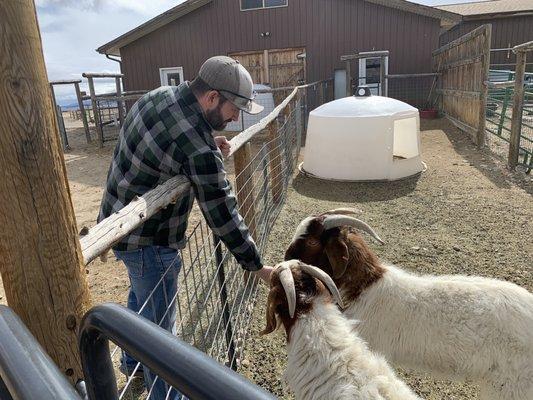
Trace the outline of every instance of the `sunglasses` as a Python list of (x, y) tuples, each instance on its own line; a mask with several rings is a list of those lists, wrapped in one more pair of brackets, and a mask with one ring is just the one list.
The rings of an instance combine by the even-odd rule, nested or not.
[(226, 98), (228, 97), (224, 95), (224, 93), (228, 93), (235, 97), (231, 100), (227, 99), (231, 102), (240, 109), (246, 111), (250, 111), (252, 108), (252, 102), (255, 98), (257, 93), (254, 91), (251, 98), (248, 98), (239, 94), (227, 90), (217, 89), (212, 89), (218, 91), (219, 93), (222, 97), (228, 99)]

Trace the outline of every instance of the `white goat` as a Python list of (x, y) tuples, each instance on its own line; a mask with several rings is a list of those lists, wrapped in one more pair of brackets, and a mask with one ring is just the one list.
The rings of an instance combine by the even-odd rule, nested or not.
[(329, 288), (336, 300), (340, 302), (340, 297), (334, 283), (329, 276), (317, 268), (292, 260), (279, 264), (272, 274), (267, 309), (267, 326), (263, 333), (270, 333), (277, 328), (279, 318), (287, 331), (288, 345), (288, 363), (284, 378), (295, 395), (296, 399), (315, 400), (411, 400), (420, 399), (395, 374), (383, 358), (371, 352), (364, 341), (357, 336), (354, 323), (346, 319), (333, 302), (330, 294), (324, 284)]
[(462, 276), (420, 276), (390, 265), (382, 265), (353, 227), (363, 230), (381, 241), (369, 226), (354, 218), (329, 212), (314, 218), (307, 218), (303, 221), (285, 255), (285, 259), (299, 259), (306, 263), (319, 267), (332, 276), (341, 291), (346, 305), (344, 315), (353, 320), (361, 320), (358, 331), (372, 349), (381, 353), (392, 363), (429, 373), (436, 377), (458, 380), (472, 379), (481, 386), (481, 400), (533, 400), (533, 295), (526, 290), (512, 283), (486, 278)]

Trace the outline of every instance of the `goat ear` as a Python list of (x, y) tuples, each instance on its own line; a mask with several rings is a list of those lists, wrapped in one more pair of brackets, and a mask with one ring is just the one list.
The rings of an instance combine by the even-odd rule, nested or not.
[(348, 264), (349, 259), (348, 248), (344, 242), (340, 238), (336, 237), (331, 237), (327, 242), (325, 247), (325, 251), (332, 268), (333, 275), (331, 276), (335, 279), (341, 278), (344, 274)]
[(279, 303), (277, 291), (272, 289), (268, 295), (266, 313), (266, 326), (264, 330), (259, 334), (264, 335), (274, 332), (278, 326), (278, 321), (276, 313), (276, 308)]

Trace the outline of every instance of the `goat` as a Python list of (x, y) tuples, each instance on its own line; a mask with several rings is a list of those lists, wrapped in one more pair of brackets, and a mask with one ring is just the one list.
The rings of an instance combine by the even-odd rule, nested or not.
[(321, 270), (294, 260), (279, 263), (271, 276), (271, 287), (267, 303), (267, 325), (262, 334), (272, 333), (278, 326), (278, 321), (282, 322), (287, 335), (288, 364), (284, 377), (297, 399), (316, 400), (411, 400), (420, 399), (395, 374), (383, 358), (371, 352), (364, 341), (354, 331), (354, 323), (346, 319), (333, 302), (332, 295), (336, 302), (340, 304), (340, 296), (331, 278)]
[(494, 400), (533, 400), (533, 295), (523, 288), (509, 282), (479, 277), (418, 275), (404, 271), (392, 265), (382, 265), (354, 228), (363, 230), (382, 243), (378, 235), (365, 223), (352, 217), (330, 212), (303, 220), (285, 254), (285, 259), (297, 259), (320, 268), (333, 277), (347, 306), (343, 314), (351, 319), (360, 320), (359, 333), (368, 343), (370, 348), (383, 354), (390, 362), (407, 368), (430, 373), (435, 377), (457, 380), (469, 379), (481, 384), (480, 398)]

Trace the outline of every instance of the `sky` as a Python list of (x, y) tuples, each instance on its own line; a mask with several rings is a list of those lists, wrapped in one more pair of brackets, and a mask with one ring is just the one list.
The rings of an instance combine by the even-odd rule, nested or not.
[[(43, 45), (44, 54), (49, 80), (80, 79), (83, 72), (119, 72), (119, 64), (96, 52), (95, 49), (185, 0), (35, 0)], [(76, 103), (73, 86), (58, 86), (56, 90), (56, 96), (60, 105)], [(96, 93), (114, 91), (114, 80), (105, 81), (97, 79)], [(465, 2), (470, 0), (419, 0), (415, 2), (427, 5), (438, 5)], [(82, 90), (87, 90), (86, 81), (83, 79)]]

